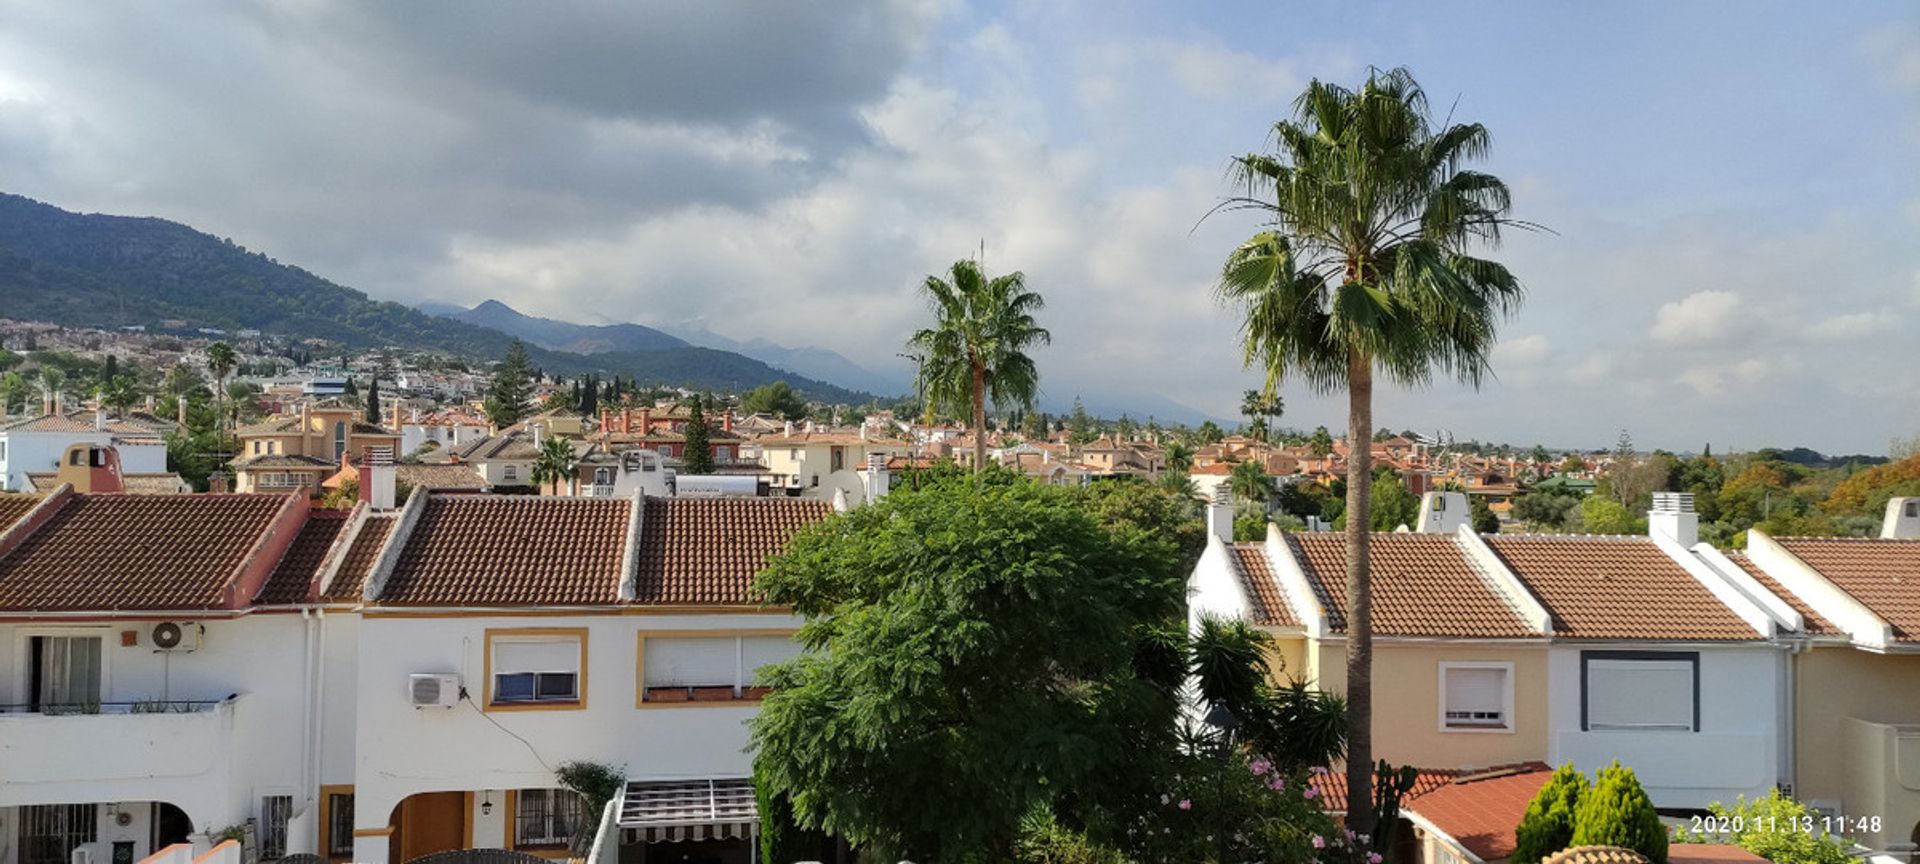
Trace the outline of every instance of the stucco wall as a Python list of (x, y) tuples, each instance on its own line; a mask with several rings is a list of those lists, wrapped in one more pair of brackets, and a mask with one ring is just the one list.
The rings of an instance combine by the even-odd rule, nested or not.
[[(1548, 747), (1548, 650), (1544, 644), (1497, 645), (1484, 643), (1375, 641), (1372, 675), (1374, 757), (1394, 763), (1425, 768), (1469, 768), (1545, 759)], [(1443, 730), (1441, 719), (1440, 667), (1441, 662), (1509, 662), (1513, 663), (1514, 714), (1512, 731)], [(1347, 681), (1345, 643), (1307, 640), (1304, 661), (1325, 689), (1345, 693)]]
[(1855, 812), (1854, 802), (1846, 800), (1845, 790), (1849, 780), (1844, 764), (1844, 741), (1840, 732), (1842, 719), (1852, 717), (1879, 723), (1920, 723), (1920, 655), (1883, 655), (1848, 647), (1817, 647), (1796, 657), (1795, 784), (1796, 797), (1806, 801), (1819, 799), (1836, 803), (1850, 816)]

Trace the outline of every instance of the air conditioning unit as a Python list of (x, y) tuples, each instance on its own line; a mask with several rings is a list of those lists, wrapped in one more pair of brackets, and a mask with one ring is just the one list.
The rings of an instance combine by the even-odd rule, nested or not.
[(416, 708), (436, 707), (451, 708), (457, 704), (461, 689), (459, 676), (454, 674), (424, 673), (416, 673), (409, 676), (409, 695), (411, 704)]
[(150, 636), (155, 652), (191, 652), (203, 647), (205, 630), (204, 625), (188, 622), (162, 622), (155, 625), (151, 631)]

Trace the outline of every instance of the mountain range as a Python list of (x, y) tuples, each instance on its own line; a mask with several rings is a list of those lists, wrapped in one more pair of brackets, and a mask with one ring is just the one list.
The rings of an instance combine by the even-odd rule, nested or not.
[[(188, 226), (157, 218), (75, 213), (18, 195), (0, 193), (0, 316), (77, 327), (143, 326), (163, 330), (203, 328), (246, 329), (301, 339), (323, 339), (353, 351), (399, 346), (414, 350), (436, 350), (481, 361), (501, 358), (514, 337), (532, 343), (532, 361), (547, 371), (570, 376), (590, 372), (627, 375), (642, 383), (737, 391), (783, 379), (810, 398), (834, 404), (861, 404), (874, 398), (871, 393), (780, 369), (741, 353), (700, 346), (640, 325), (591, 326), (592, 337), (577, 335), (579, 325), (528, 318), (499, 303), (480, 305), (476, 321), (443, 317), (367, 295)], [(523, 319), (545, 336), (511, 333), (496, 325), (523, 326)], [(563, 332), (577, 334), (553, 348), (550, 337)]]

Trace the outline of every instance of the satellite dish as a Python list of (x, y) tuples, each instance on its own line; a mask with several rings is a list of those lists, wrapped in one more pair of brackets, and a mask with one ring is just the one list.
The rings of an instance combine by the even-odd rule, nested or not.
[(152, 639), (155, 646), (161, 649), (171, 649), (179, 646), (183, 637), (182, 628), (177, 623), (169, 622), (164, 622), (155, 626), (152, 632)]

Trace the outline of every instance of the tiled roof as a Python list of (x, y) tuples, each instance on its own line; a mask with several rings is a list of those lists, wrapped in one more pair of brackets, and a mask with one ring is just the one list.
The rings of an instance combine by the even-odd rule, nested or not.
[(287, 498), (273, 495), (73, 495), (0, 561), (0, 609), (27, 611), (214, 609), (223, 605), (223, 595), (247, 554), (271, 524)]
[(908, 443), (901, 440), (873, 435), (863, 439), (857, 432), (796, 432), (790, 435), (784, 433), (764, 435), (751, 439), (751, 443), (767, 446), (803, 446), (809, 444), (861, 445), (880, 447), (907, 447)]
[(310, 511), (301, 529), (253, 600), (257, 605), (285, 605), (305, 602), (319, 567), (351, 513), (345, 510), (314, 509)]
[(1409, 801), (1406, 809), (1418, 815), (1485, 862), (1511, 857), (1516, 842), (1515, 830), (1530, 803), (1552, 775), (1552, 769), (1540, 762), (1527, 765), (1460, 775)]
[(1810, 635), (1834, 635), (1842, 633), (1836, 626), (1813, 610), (1805, 601), (1796, 594), (1787, 590), (1744, 553), (1730, 553), (1726, 556), (1739, 566), (1766, 589), (1778, 597), (1801, 615), (1804, 622), (1804, 632)]
[(1254, 623), (1266, 626), (1299, 627), (1300, 623), (1283, 597), (1266, 555), (1264, 543), (1240, 543), (1233, 546), (1232, 562), (1252, 607)]
[(444, 489), (477, 490), (488, 488), (487, 480), (469, 465), (436, 465), (403, 463), (395, 466), (395, 476), (398, 481), (418, 489), (440, 490)]
[(358, 602), (362, 597), (366, 580), (397, 519), (394, 515), (366, 515), (363, 519), (351, 544), (342, 554), (341, 563), (329, 584), (325, 587), (320, 599), (330, 602)]
[[(1344, 813), (1348, 786), (1343, 767), (1336, 766), (1330, 771), (1310, 774), (1309, 781), (1318, 794), (1316, 799), (1323, 810), (1336, 814)], [(1409, 802), (1444, 786), (1461, 773), (1458, 769), (1417, 769), (1415, 784), (1402, 800)]]
[(1895, 641), (1920, 643), (1920, 541), (1853, 538), (1775, 538), (1780, 545), (1889, 624)]
[[(190, 487), (179, 475), (172, 473), (131, 473), (122, 475), (123, 491), (129, 494), (172, 494), (190, 491)], [(56, 473), (31, 473), (27, 475), (31, 491), (44, 493), (53, 491), (61, 484)]]
[(1532, 535), (1491, 535), (1486, 541), (1550, 612), (1556, 636), (1574, 638), (1697, 641), (1755, 640), (1763, 637), (1648, 538)]
[(826, 518), (832, 511), (828, 501), (793, 498), (744, 498), (722, 499), (647, 498), (638, 557), (637, 602), (661, 604), (747, 604), (755, 602), (750, 590), (752, 580), (772, 553), (782, 550), (798, 527)]
[[(1520, 638), (1541, 636), (1471, 564), (1456, 539), (1446, 534), (1372, 534), (1370, 552), (1373, 593), (1373, 624), (1376, 635), (1393, 636), (1477, 638)], [(1329, 532), (1291, 533), (1288, 538), (1336, 633), (1346, 631), (1346, 546), (1344, 534)]]
[[(83, 433), (101, 431), (95, 428), (94, 412), (88, 410), (38, 416), (18, 419), (0, 424), (0, 431), (10, 432)], [(146, 438), (152, 438), (165, 430), (154, 425), (109, 417), (105, 424), (105, 430), (114, 434)]]
[(24, 494), (8, 494), (0, 493), (0, 532), (4, 531), (14, 522), (27, 512), (41, 500), (40, 496)]
[(298, 454), (265, 454), (235, 461), (231, 463), (235, 468), (251, 470), (280, 468), (289, 469), (323, 469), (337, 467), (336, 463), (326, 459)]
[(617, 603), (631, 500), (516, 496), (432, 496), (426, 502), (378, 599), (381, 604), (404, 606), (587, 605)]

